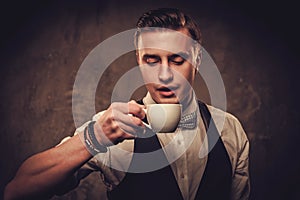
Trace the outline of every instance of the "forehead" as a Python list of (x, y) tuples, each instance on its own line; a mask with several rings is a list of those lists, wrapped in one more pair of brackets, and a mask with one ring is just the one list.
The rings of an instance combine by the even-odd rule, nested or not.
[(147, 53), (164, 52), (162, 51), (174, 53), (183, 52), (189, 52), (192, 47), (193, 42), (192, 38), (190, 38), (187, 29), (183, 29), (179, 31), (168, 30), (145, 32), (141, 33), (141, 34), (138, 39), (138, 50), (143, 53)]

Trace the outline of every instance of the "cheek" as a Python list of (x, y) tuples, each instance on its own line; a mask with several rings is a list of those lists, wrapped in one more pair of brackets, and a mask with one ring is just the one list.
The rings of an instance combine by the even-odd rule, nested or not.
[(181, 72), (182, 78), (186, 79), (184, 80), (183, 81), (183, 82), (187, 82), (186, 81), (190, 83), (192, 85), (194, 81), (195, 77), (195, 69), (193, 67), (189, 67), (185, 70), (182, 70)]
[(140, 70), (145, 84), (149, 84), (158, 83), (158, 75), (157, 68), (144, 67), (140, 67)]
[(152, 90), (150, 91), (152, 91), (154, 87), (153, 88), (153, 84), (149, 83), (145, 85), (148, 91)]
[(157, 98), (157, 94), (154, 87), (154, 84), (146, 84), (145, 86), (147, 90), (151, 95), (153, 99), (157, 102), (159, 102)]

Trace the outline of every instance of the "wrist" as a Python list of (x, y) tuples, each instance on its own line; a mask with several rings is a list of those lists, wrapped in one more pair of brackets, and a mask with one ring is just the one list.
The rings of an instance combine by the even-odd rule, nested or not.
[(91, 154), (95, 155), (95, 154), (107, 152), (107, 147), (102, 144), (97, 140), (94, 129), (94, 124), (97, 122), (93, 121), (88, 124), (89, 125), (85, 128), (84, 133), (84, 141), (87, 148), (90, 152)]

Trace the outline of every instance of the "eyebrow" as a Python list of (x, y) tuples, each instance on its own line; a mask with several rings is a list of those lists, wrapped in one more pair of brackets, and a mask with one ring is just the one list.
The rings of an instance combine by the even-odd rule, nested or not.
[(172, 56), (167, 56), (172, 59), (179, 57), (182, 57), (184, 59), (188, 59), (190, 54), (187, 52), (180, 52), (178, 53), (170, 55)]
[(143, 57), (143, 59), (151, 58), (155, 58), (155, 59), (159, 58), (159, 56), (154, 54), (144, 54)]
[[(175, 59), (173, 58), (181, 57), (185, 59), (188, 59), (190, 55), (190, 53), (188, 52), (177, 52), (179, 53), (170, 54), (172, 55), (168, 56), (168, 58)], [(144, 60), (148, 58), (160, 59), (159, 58), (161, 57), (155, 54), (144, 54), (143, 57)]]

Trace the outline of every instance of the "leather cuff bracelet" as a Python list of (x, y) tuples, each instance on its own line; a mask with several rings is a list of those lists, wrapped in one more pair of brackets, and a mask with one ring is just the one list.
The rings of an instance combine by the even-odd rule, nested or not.
[(92, 144), (91, 142), (87, 137), (87, 127), (85, 127), (84, 132), (84, 141), (87, 148), (92, 155), (96, 155), (96, 154), (100, 153), (100, 150), (96, 149)]
[(106, 147), (98, 142), (98, 141), (95, 135), (94, 130), (94, 125), (96, 122), (97, 121), (93, 121), (89, 123), (88, 126), (88, 132), (87, 130), (90, 139), (93, 146), (101, 152), (107, 152), (107, 147)]

